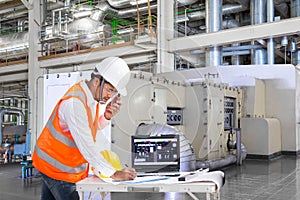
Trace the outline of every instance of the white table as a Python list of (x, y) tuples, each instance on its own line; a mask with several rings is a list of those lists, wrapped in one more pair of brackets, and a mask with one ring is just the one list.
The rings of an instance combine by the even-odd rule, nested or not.
[(220, 200), (220, 195), (217, 186), (214, 182), (193, 182), (189, 183), (181, 182), (168, 183), (152, 182), (133, 184), (114, 184), (105, 182), (96, 176), (92, 176), (86, 178), (83, 180), (76, 183), (76, 188), (79, 194), (81, 200), (84, 200), (84, 192), (100, 192), (103, 196), (104, 192), (184, 192), (190, 195), (193, 199), (198, 200), (198, 197), (195, 196), (194, 193), (206, 193), (206, 200), (210, 200), (211, 194), (215, 200)]

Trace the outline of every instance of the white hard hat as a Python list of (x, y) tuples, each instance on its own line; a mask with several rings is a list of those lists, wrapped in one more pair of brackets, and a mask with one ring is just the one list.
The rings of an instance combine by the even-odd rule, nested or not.
[(96, 67), (97, 70), (99, 74), (100, 75), (108, 82), (116, 88), (121, 95), (125, 96), (127, 95), (126, 86), (129, 81), (130, 77), (130, 71), (128, 66), (124, 60), (118, 57), (108, 57), (101, 61)]

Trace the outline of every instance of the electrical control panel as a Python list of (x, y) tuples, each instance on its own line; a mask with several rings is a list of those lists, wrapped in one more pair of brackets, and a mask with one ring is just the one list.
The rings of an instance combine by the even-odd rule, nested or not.
[(168, 107), (167, 110), (167, 124), (170, 125), (182, 125), (183, 119), (183, 112), (181, 108), (174, 108)]
[(236, 99), (231, 97), (224, 97), (224, 130), (231, 130), (229, 129), (234, 128), (235, 114), (235, 103)]

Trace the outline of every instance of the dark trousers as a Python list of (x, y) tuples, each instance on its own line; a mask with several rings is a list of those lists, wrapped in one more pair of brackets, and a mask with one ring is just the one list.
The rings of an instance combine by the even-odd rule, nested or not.
[(66, 182), (58, 180), (53, 179), (49, 177), (44, 174), (42, 174), (42, 178), (41, 195), (41, 200), (79, 200), (79, 196), (77, 191), (76, 190), (76, 186), (74, 183)]

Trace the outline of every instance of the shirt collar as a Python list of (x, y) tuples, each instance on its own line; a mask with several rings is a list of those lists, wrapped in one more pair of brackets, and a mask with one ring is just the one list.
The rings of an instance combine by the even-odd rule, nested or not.
[(89, 88), (88, 87), (86, 82), (85, 81), (81, 81), (80, 84), (85, 92), (87, 97), (87, 104), (89, 107), (94, 104), (98, 102), (97, 101), (96, 102)]

